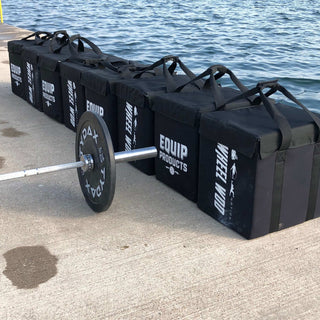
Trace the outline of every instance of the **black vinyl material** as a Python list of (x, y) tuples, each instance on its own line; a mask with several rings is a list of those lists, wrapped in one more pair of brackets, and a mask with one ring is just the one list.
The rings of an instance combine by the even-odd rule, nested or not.
[[(263, 99), (258, 101), (258, 105), (240, 109), (207, 113), (202, 115), (200, 123), (199, 181), (198, 198), (198, 204), (199, 208), (227, 226), (233, 229), (247, 238), (254, 238), (260, 236), (292, 226), (319, 215), (318, 181), (311, 178), (315, 175), (319, 180), (319, 159), (318, 155), (319, 135), (319, 126), (318, 115), (311, 113), (304, 107), (300, 109), (293, 106), (275, 102), (260, 92)], [(279, 115), (287, 124), (280, 130), (279, 126), (284, 122), (274, 119)], [(290, 138), (285, 149), (283, 147), (286, 133)], [(276, 112), (270, 112), (269, 106), (265, 106), (265, 99)], [(271, 89), (279, 85), (273, 84)]]
[[(75, 131), (79, 120), (83, 113), (87, 110), (85, 88), (102, 95), (107, 93), (103, 91), (108, 87), (104, 77), (99, 77), (99, 72), (108, 72), (107, 64), (114, 68), (129, 64), (129, 61), (116, 56), (99, 53), (91, 50), (84, 53), (77, 53), (60, 63), (61, 86), (63, 102), (64, 122), (67, 127), (74, 131)], [(110, 122), (108, 122), (111, 132), (112, 130)], [(90, 96), (89, 90), (87, 95)], [(89, 71), (93, 71), (93, 73), (87, 72)], [(104, 119), (107, 120), (107, 115)]]
[[(89, 40), (79, 35), (75, 35), (71, 37), (67, 35), (63, 39), (50, 46), (51, 52), (46, 54), (42, 54), (39, 58), (39, 64), (41, 72), (41, 77), (43, 93), (42, 94), (43, 109), (46, 114), (60, 122), (64, 122), (75, 131), (77, 122), (83, 111), (83, 92), (82, 88), (76, 88), (76, 81), (72, 81), (68, 84), (67, 72), (70, 71), (68, 75), (79, 83), (81, 75), (76, 68), (71, 69), (64, 66), (61, 72), (61, 62), (71, 61), (78, 65), (84, 64), (87, 60), (102, 59), (103, 55), (100, 49), (93, 43)], [(78, 115), (78, 106), (74, 105), (72, 111), (69, 105), (65, 105), (63, 101), (68, 101), (69, 98), (72, 102), (80, 102), (80, 115)], [(89, 48), (85, 47), (85, 44), (89, 45)], [(63, 75), (65, 80), (61, 81)], [(68, 112), (64, 110), (69, 108)], [(67, 118), (63, 119), (66, 114)]]
[[(23, 57), (22, 55), (26, 48), (31, 47), (37, 47), (39, 48), (44, 47), (49, 44), (48, 40), (53, 36), (50, 32), (37, 31), (22, 39), (18, 40), (13, 40), (8, 42), (8, 49), (10, 65), (11, 82), (12, 92), (22, 98), (28, 101), (33, 104), (33, 102), (35, 99), (32, 86), (30, 92), (27, 83), (28, 79), (25, 73), (26, 72), (26, 68)], [(36, 66), (34, 60), (33, 62), (29, 62), (34, 64), (29, 67), (29, 83), (34, 75), (33, 68)]]
[[(180, 60), (177, 56), (167, 56), (157, 61), (153, 64), (145, 68), (140, 72), (136, 73), (133, 78), (116, 82), (114, 88), (115, 95), (117, 96), (118, 116), (118, 141), (120, 150), (130, 150), (149, 146), (154, 144), (154, 113), (151, 109), (153, 99), (157, 93), (161, 93), (172, 92), (178, 87), (196, 77)], [(142, 161), (134, 161), (131, 164), (141, 171), (149, 175), (155, 174), (154, 163), (154, 159), (147, 159)], [(182, 71), (181, 74), (176, 74), (175, 70), (178, 65)], [(168, 61), (172, 64), (167, 65)]]
[[(248, 90), (236, 77), (230, 70), (220, 65), (216, 65), (209, 68), (197, 77), (176, 88), (173, 92), (163, 92), (157, 93), (152, 96), (152, 109), (155, 113), (155, 145), (159, 151), (158, 155), (155, 160), (155, 170), (157, 179), (176, 190), (190, 200), (197, 202), (198, 175), (199, 133), (199, 123), (201, 115), (210, 112), (217, 111), (223, 103), (241, 94), (241, 90), (245, 91)], [(238, 89), (219, 86), (216, 80), (224, 74), (228, 74), (238, 87)], [(244, 97), (238, 101), (242, 106), (250, 106), (250, 101)], [(204, 80), (209, 75), (209, 79)]]

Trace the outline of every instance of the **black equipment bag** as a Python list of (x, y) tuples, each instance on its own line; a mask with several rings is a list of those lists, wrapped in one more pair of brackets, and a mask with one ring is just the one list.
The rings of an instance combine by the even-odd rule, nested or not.
[[(190, 200), (197, 202), (198, 174), (199, 140), (199, 121), (202, 113), (216, 110), (219, 106), (232, 97), (237, 96), (242, 91), (245, 92), (248, 90), (237, 78), (232, 71), (221, 65), (216, 65), (209, 68), (193, 80), (178, 88), (174, 92), (155, 94), (152, 98), (152, 108), (155, 113), (155, 145), (159, 151), (155, 161), (155, 168), (156, 178), (180, 193)], [(220, 87), (216, 80), (220, 78), (227, 73), (232, 81), (236, 84), (240, 91), (229, 87)], [(238, 102), (245, 106), (250, 105), (250, 101), (246, 99), (242, 99)], [(210, 76), (205, 82), (201, 82), (205, 76)]]
[(23, 73), (25, 77), (25, 81), (26, 100), (33, 106), (38, 110), (43, 111), (43, 94), (42, 90), (43, 86), (41, 78), (40, 63), (40, 58), (52, 52), (51, 48), (55, 46), (65, 42), (67, 38), (66, 32), (62, 30), (61, 32), (60, 30), (55, 32), (42, 43), (33, 46), (29, 46), (24, 49), (22, 53), (23, 65)]
[(105, 55), (103, 59), (97, 62), (100, 68), (96, 69), (88, 70), (81, 75), (81, 84), (85, 89), (85, 110), (94, 112), (98, 114), (103, 118), (107, 125), (112, 139), (114, 150), (118, 151), (118, 119), (117, 100), (112, 88), (115, 82), (121, 79), (131, 77), (134, 70), (137, 70), (137, 67), (129, 61), (110, 55)]
[[(50, 117), (62, 123), (64, 122), (63, 96), (61, 86), (60, 67), (62, 62), (81, 53), (87, 56), (90, 56), (89, 50), (85, 50), (83, 42), (85, 40), (90, 43), (90, 41), (77, 35), (70, 37), (67, 33), (62, 31), (55, 35), (52, 40), (52, 45), (50, 45), (50, 53), (42, 54), (39, 59), (39, 64), (41, 73), (42, 91), (42, 104), (44, 113)], [(77, 40), (79, 44), (75, 44)]]
[[(118, 114), (118, 130), (119, 150), (130, 150), (154, 145), (154, 113), (150, 107), (150, 100), (156, 92), (169, 92), (174, 90), (180, 85), (195, 77), (195, 75), (182, 63), (178, 57), (172, 56), (166, 56), (134, 75), (132, 79), (117, 81), (114, 87), (117, 98)], [(149, 175), (153, 175), (155, 171), (154, 166), (154, 159), (148, 159), (130, 162), (132, 165), (141, 171)], [(175, 75), (175, 69), (178, 64), (185, 75)], [(172, 61), (170, 67), (166, 67), (166, 63)]]
[(118, 66), (128, 64), (129, 62), (118, 57), (102, 53), (100, 49), (90, 41), (87, 39), (79, 36), (78, 40), (85, 42), (90, 46), (91, 50), (87, 50), (84, 52), (74, 51), (71, 57), (60, 63), (60, 70), (64, 117), (64, 122), (67, 127), (76, 132), (78, 122), (81, 116), (86, 110), (85, 88), (83, 84), (81, 83), (82, 75), (88, 71), (92, 70), (99, 73), (98, 69), (104, 69), (107, 65)]
[[(320, 122), (318, 116), (312, 113), (290, 94), (284, 87), (274, 82), (260, 83), (253, 89), (231, 100), (219, 109), (224, 111), (202, 114), (200, 125), (200, 146), (198, 202), (199, 208), (230, 228), (247, 238), (254, 238), (298, 224), (306, 220), (320, 216), (319, 188), (320, 162), (320, 143), (319, 134)], [(256, 106), (234, 110), (232, 104), (239, 98), (248, 97), (253, 94), (260, 94), (253, 101)], [(281, 103), (276, 103), (267, 97), (277, 91), (281, 92), (304, 110)], [(270, 88), (267, 93), (262, 92), (265, 88)]]
[(31, 48), (34, 50), (47, 50), (43, 49), (48, 45), (48, 41), (52, 36), (52, 34), (48, 32), (37, 31), (24, 38), (20, 40), (13, 40), (8, 42), (8, 48), (10, 65), (11, 81), (12, 92), (22, 98), (29, 102), (35, 106), (37, 103), (36, 99), (40, 96), (34, 92), (34, 83), (35, 79), (39, 76), (36, 65), (37, 63), (36, 59), (27, 60), (23, 53), (27, 48)]

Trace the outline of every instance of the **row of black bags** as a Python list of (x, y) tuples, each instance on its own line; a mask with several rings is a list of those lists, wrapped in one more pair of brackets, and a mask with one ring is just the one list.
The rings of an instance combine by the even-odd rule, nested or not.
[[(320, 159), (320, 122), (318, 116), (307, 109), (276, 81), (261, 82), (249, 90), (226, 66), (216, 64), (197, 76), (176, 56), (165, 56), (151, 65), (144, 64), (103, 53), (95, 44), (79, 35), (70, 36), (64, 31), (52, 32), (37, 32), (21, 40), (9, 41), (8, 46), (12, 85), (12, 91), (49, 116), (65, 124), (69, 128), (75, 131), (80, 117), (87, 109), (100, 114), (108, 125), (115, 150), (126, 150), (155, 145), (158, 151), (158, 158), (132, 162), (134, 166), (146, 174), (155, 174), (158, 179), (197, 204), (200, 209), (247, 238), (253, 238), (301, 223), (306, 220), (320, 216), (319, 197)], [(270, 96), (279, 91), (298, 107), (277, 102)], [(221, 86), (219, 78), (227, 76), (234, 86)]]

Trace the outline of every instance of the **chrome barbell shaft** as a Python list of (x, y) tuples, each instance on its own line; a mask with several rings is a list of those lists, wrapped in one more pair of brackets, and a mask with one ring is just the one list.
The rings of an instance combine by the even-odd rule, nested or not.
[(125, 151), (118, 152), (114, 154), (116, 163), (122, 162), (126, 162), (151, 158), (153, 158), (157, 156), (157, 149), (154, 147), (148, 147), (144, 148), (136, 149)]
[(79, 162), (69, 163), (63, 164), (50, 166), (33, 169), (29, 169), (21, 171), (10, 173), (0, 175), (0, 181), (11, 180), (11, 179), (22, 178), (37, 175), (53, 172), (70, 169), (83, 167), (86, 164), (82, 161), (77, 161)]
[[(88, 170), (92, 170), (94, 166), (94, 162), (91, 155), (84, 155), (81, 157), (81, 161), (63, 164), (44, 167), (33, 169), (29, 169), (0, 175), (0, 181), (10, 180), (48, 173), (77, 168), (81, 168), (85, 171)], [(128, 151), (118, 152), (114, 154), (116, 164), (117, 163), (122, 162), (126, 162), (151, 158), (156, 157), (157, 153), (157, 149), (154, 147), (148, 147), (144, 148), (136, 149)]]
[(54, 172), (71, 169), (76, 168), (81, 168), (85, 171), (94, 169), (94, 161), (91, 155), (87, 154), (86, 155), (82, 155), (80, 161), (70, 163), (55, 165), (44, 167), (32, 169), (28, 169), (16, 172), (9, 173), (0, 175), (0, 181), (10, 180), (14, 179), (27, 177), (37, 175)]

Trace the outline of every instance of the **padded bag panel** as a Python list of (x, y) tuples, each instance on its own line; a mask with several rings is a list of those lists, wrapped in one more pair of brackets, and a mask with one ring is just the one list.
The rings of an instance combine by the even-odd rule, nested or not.
[(26, 100), (26, 89), (25, 91), (26, 86), (25, 82), (27, 78), (24, 75), (24, 69), (22, 55), (24, 48), (38, 44), (39, 45), (44, 43), (48, 39), (53, 35), (47, 32), (36, 31), (38, 32), (33, 33), (26, 37), (19, 40), (13, 40), (8, 42), (8, 49), (10, 65), (11, 83), (12, 92), (22, 98)]
[[(152, 145), (154, 142), (154, 115), (150, 108), (150, 104), (156, 92), (169, 92), (173, 90), (178, 86), (190, 80), (190, 76), (195, 78), (195, 75), (182, 63), (178, 57), (172, 56), (166, 56), (147, 67), (143, 68), (139, 72), (139, 68), (134, 67), (135, 72), (132, 79), (117, 80), (111, 89), (117, 97), (118, 101), (118, 130), (119, 148), (125, 147), (129, 150)], [(154, 173), (154, 159), (148, 159), (142, 162), (138, 161), (131, 163), (141, 171), (149, 175)], [(174, 72), (179, 64), (184, 74), (176, 75)], [(134, 110), (132, 117), (130, 110)], [(166, 64), (170, 62), (170, 67)], [(162, 68), (162, 72), (158, 70)]]
[[(162, 92), (153, 94), (151, 107), (155, 112), (155, 142), (160, 151), (155, 160), (156, 166), (156, 178), (182, 194), (189, 199), (193, 201), (197, 201), (199, 138), (198, 131), (200, 118), (203, 113), (215, 111), (223, 102), (235, 96), (239, 95), (242, 91), (227, 87), (222, 87), (218, 85), (216, 79), (225, 74), (229, 75), (242, 90), (247, 90), (230, 70), (220, 65), (216, 65), (209, 68), (197, 77), (190, 80), (175, 89), (174, 92)], [(180, 153), (175, 151), (181, 148), (185, 151), (182, 160)], [(250, 101), (244, 98), (245, 105), (250, 105)], [(202, 80), (206, 77), (210, 77), (206, 80)]]
[[(253, 210), (248, 212), (252, 218), (252, 228), (245, 233), (238, 227), (233, 218), (228, 222), (217, 218), (226, 225), (247, 237), (255, 237), (300, 223), (306, 220), (312, 203), (315, 199), (311, 196), (313, 189), (312, 178), (314, 174), (314, 157), (315, 151), (314, 144), (319, 142), (319, 118), (298, 102), (300, 109), (275, 102), (266, 97), (279, 90), (296, 103), (296, 99), (281, 86), (276, 83), (264, 85), (259, 84), (256, 89), (250, 92), (259, 92), (259, 99), (253, 103), (258, 105), (250, 108), (203, 114), (200, 125), (201, 141), (220, 141), (230, 149), (236, 150), (238, 158), (243, 157), (249, 162), (256, 160), (256, 168)], [(200, 166), (199, 193), (198, 206), (206, 212), (214, 216), (218, 215), (218, 211), (208, 204), (209, 193), (205, 191), (204, 181), (208, 181), (205, 173)], [(270, 89), (266, 95), (262, 91), (265, 87)], [(240, 167), (238, 167), (237, 176), (241, 173)], [(312, 212), (310, 216), (315, 216), (316, 212)], [(200, 151), (200, 158), (204, 156)], [(247, 196), (248, 204), (251, 200)], [(318, 194), (317, 188), (314, 193)]]
[(66, 60), (71, 54), (70, 50), (61, 50), (64, 48), (69, 48), (70, 38), (66, 32), (62, 31), (55, 33), (52, 42), (49, 48), (50, 50), (45, 54), (40, 55), (39, 59), (39, 63), (41, 78), (42, 100), (42, 105), (44, 113), (50, 117), (62, 123), (64, 122), (64, 116), (62, 104), (61, 79), (60, 78), (60, 62)]

